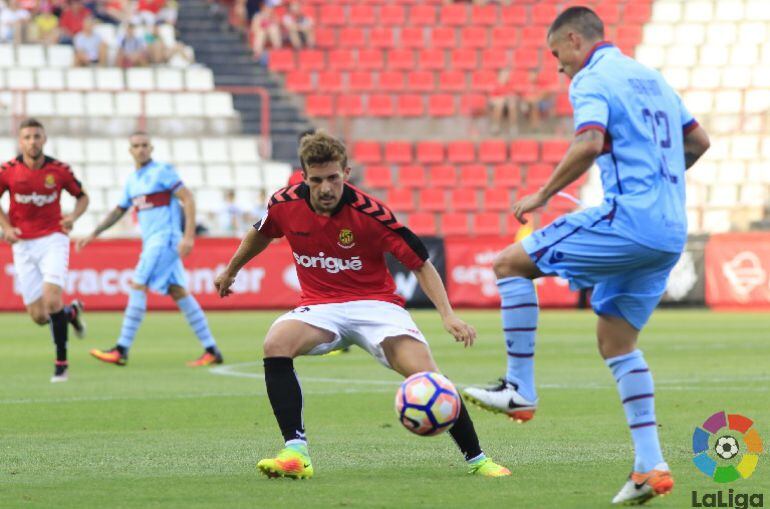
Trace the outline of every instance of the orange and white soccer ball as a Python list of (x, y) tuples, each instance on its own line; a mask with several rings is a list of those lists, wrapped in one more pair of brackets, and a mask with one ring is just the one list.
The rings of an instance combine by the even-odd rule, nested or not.
[(459, 417), (461, 406), (460, 396), (451, 381), (441, 374), (433, 372), (420, 372), (409, 377), (401, 385), (396, 394), (395, 407), (399, 419), (406, 429), (421, 436), (431, 436), (439, 434), (451, 428)]

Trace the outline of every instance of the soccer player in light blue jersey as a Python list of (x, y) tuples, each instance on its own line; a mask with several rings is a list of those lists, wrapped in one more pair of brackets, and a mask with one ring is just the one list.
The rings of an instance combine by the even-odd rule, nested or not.
[(581, 176), (596, 161), (601, 171), (604, 199), (600, 206), (564, 216), (500, 253), (493, 264), (501, 299), (503, 327), (507, 350), (507, 373), (497, 387), (466, 389), (466, 397), (483, 407), (525, 422), (533, 417), (538, 403), (533, 374), (533, 360), (539, 307), (533, 280), (545, 276), (559, 276), (569, 281), (572, 289), (593, 287), (592, 307), (598, 316), (597, 336), (599, 351), (615, 379), (635, 447), (635, 462), (629, 479), (612, 501), (617, 504), (638, 504), (671, 491), (674, 483), (661, 452), (655, 417), (653, 379), (641, 351), (637, 349), (637, 339), (665, 289), (668, 276), (686, 243), (685, 172), (709, 147), (708, 137), (659, 73), (640, 64), (604, 40), (604, 24), (594, 12), (584, 7), (571, 7), (559, 15), (548, 30), (548, 45), (562, 72), (572, 79), (569, 92), (574, 112), (575, 139), (543, 188), (515, 203), (512, 210), (520, 222), (526, 223), (525, 215), (545, 205), (551, 197)]
[[(134, 273), (120, 336), (115, 347), (105, 351), (94, 349), (90, 353), (101, 361), (121, 366), (126, 364), (129, 350), (146, 312), (147, 290), (169, 295), (177, 304), (205, 350), (199, 358), (188, 363), (189, 366), (203, 366), (222, 363), (222, 356), (211, 333), (204, 313), (194, 296), (188, 293), (186, 279), (181, 259), (189, 254), (193, 247), (195, 227), (195, 205), (193, 195), (183, 184), (173, 166), (152, 160), (151, 156), (153, 148), (149, 137), (145, 132), (136, 132), (130, 138), (130, 152), (135, 162), (136, 170), (127, 180), (121, 202), (96, 228), (93, 233), (77, 242), (77, 250), (81, 249), (114, 224), (133, 206), (137, 209), (143, 244), (142, 253)], [(182, 229), (182, 212), (184, 216), (184, 233)]]

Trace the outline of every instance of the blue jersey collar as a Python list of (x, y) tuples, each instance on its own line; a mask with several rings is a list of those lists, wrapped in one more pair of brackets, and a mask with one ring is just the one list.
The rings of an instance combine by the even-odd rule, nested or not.
[(582, 65), (581, 70), (589, 65), (593, 59), (594, 55), (598, 52), (606, 48), (611, 48), (615, 46), (609, 41), (600, 41), (593, 46), (587, 55)]

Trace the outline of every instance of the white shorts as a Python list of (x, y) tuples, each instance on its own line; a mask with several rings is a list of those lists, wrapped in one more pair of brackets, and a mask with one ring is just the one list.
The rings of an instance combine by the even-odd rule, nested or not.
[(385, 339), (404, 335), (410, 336), (427, 345), (427, 341), (414, 322), (410, 314), (404, 308), (388, 302), (373, 300), (360, 300), (347, 302), (301, 306), (279, 317), (273, 324), (289, 320), (297, 320), (331, 332), (335, 335), (333, 341), (319, 345), (311, 350), (307, 355), (320, 355), (352, 345), (357, 345), (368, 352), (386, 367), (391, 368), (380, 345)]
[(42, 237), (28, 240), (21, 240), (12, 245), (14, 266), (24, 304), (28, 305), (42, 297), (43, 282), (49, 283), (65, 288), (70, 250), (69, 237), (62, 233), (53, 233)]

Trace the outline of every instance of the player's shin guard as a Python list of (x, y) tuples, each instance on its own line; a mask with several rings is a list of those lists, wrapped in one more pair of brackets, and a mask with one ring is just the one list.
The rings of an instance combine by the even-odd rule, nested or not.
[(68, 329), (69, 319), (69, 314), (63, 309), (58, 312), (49, 314), (50, 321), (49, 322), (53, 341), (56, 347), (56, 358), (57, 362), (67, 362), (67, 356)]
[(534, 380), (534, 357), (536, 330), (538, 321), (539, 309), (534, 283), (530, 279), (519, 277), (509, 277), (497, 280), (497, 284), (501, 299), (502, 322), (507, 349), (507, 365), (506, 380), (517, 386), (517, 392), (523, 397), (531, 401), (537, 401), (537, 396)]
[(206, 317), (201, 307), (195, 298), (191, 294), (177, 301), (177, 305), (184, 315), (188, 323), (199, 340), (205, 349), (216, 349), (216, 342), (210, 331)]
[(463, 401), (461, 399), (461, 409), (457, 420), (449, 432), (452, 437), (457, 444), (464, 456), (466, 461), (474, 460), (481, 457), (482, 453), (477, 435), (472, 421)]
[(146, 309), (147, 295), (143, 290), (131, 289), (129, 293), (129, 297), (128, 304), (125, 311), (120, 336), (116, 344), (123, 348), (126, 353), (129, 350), (132, 344), (145, 315)]
[(293, 359), (286, 357), (266, 357), (264, 361), (264, 370), (267, 393), (281, 432), (286, 442), (297, 441), (306, 441), (302, 415), (303, 407), (302, 389), (293, 367)]
[(635, 448), (635, 460), (634, 471), (641, 472), (649, 471), (664, 461), (662, 455), (658, 436), (654, 405), (654, 383), (646, 362), (640, 350), (635, 350), (628, 354), (606, 359), (606, 364), (610, 368), (615, 379), (631, 433)]

